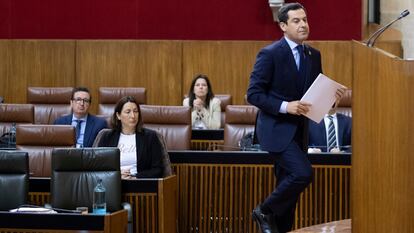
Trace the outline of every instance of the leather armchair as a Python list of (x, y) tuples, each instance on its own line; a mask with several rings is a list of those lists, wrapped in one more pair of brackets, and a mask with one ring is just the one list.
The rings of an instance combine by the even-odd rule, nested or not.
[(9, 132), (11, 127), (13, 123), (20, 124), (33, 124), (34, 122), (34, 106), (30, 104), (0, 104), (0, 136), (7, 132)]
[(133, 96), (138, 103), (139, 104), (146, 104), (147, 100), (146, 93), (146, 89), (141, 87), (128, 88), (124, 87), (99, 87), (99, 100), (98, 115), (105, 116), (112, 116), (116, 104), (122, 97), (127, 96)]
[(165, 140), (168, 150), (189, 150), (191, 145), (190, 141), (191, 139), (191, 110), (189, 107), (179, 106), (167, 106), (145, 105), (140, 105), (142, 117), (143, 117), (144, 127), (155, 130), (161, 134)]
[(224, 148), (233, 148), (235, 149), (239, 147), (238, 143), (243, 136), (250, 132), (254, 131), (256, 116), (258, 111), (257, 107), (250, 105), (228, 105), (226, 108), (226, 122), (224, 128)]
[(70, 101), (72, 96), (73, 87), (28, 87), (27, 92), (27, 102), (34, 105), (35, 113), (35, 124), (53, 124), (56, 118), (71, 113)]
[(75, 143), (75, 127), (68, 125), (23, 125), (17, 125), (16, 130), (16, 148), (19, 150), (28, 152), (30, 165), (29, 165), (31, 176), (50, 177), (51, 173), (51, 157), (52, 149), (56, 147), (74, 147)]
[(345, 94), (341, 99), (339, 103), (337, 108), (337, 112), (352, 117), (352, 91), (353, 90), (350, 89), (346, 90)]
[(225, 112), (227, 105), (232, 105), (232, 96), (228, 94), (217, 94), (214, 96), (221, 100), (220, 108), (221, 106), (221, 128), (224, 128), (225, 120), (226, 116)]
[(0, 211), (6, 211), (14, 208), (18, 208), (19, 206), (27, 203), (28, 190), (29, 182), (28, 154), (26, 152), (14, 151), (0, 151), (0, 189), (1, 193), (0, 204)]
[(120, 153), (118, 148), (86, 148), (82, 149), (70, 148), (65, 148), (59, 149), (57, 148), (52, 151), (52, 161), (51, 192), (51, 206), (57, 208), (70, 209), (74, 210), (76, 207), (85, 206), (92, 210), (93, 198), (93, 191), (97, 183), (98, 179), (102, 179), (104, 187), (106, 188), (106, 197), (107, 211), (112, 212), (122, 209), (121, 202), (121, 190)]

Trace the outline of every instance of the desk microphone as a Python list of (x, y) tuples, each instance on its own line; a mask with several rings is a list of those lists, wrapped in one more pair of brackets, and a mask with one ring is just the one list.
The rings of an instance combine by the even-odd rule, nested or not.
[(394, 23), (399, 20), (407, 16), (410, 13), (407, 9), (400, 13), (400, 14), (398, 17), (389, 23), (372, 34), (367, 41), (366, 44), (369, 47), (373, 47), (375, 43), (375, 42), (380, 35)]

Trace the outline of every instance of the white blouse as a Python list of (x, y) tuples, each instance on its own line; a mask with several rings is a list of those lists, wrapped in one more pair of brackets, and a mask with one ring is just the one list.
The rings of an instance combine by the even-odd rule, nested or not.
[(127, 171), (131, 173), (133, 175), (137, 173), (137, 161), (136, 138), (136, 134), (127, 135), (121, 133), (119, 138), (118, 147), (120, 151), (120, 159), (121, 171)]

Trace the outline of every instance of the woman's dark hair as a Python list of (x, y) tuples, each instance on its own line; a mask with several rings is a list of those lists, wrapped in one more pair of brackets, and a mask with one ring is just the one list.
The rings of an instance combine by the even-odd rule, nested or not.
[(306, 9), (299, 3), (286, 3), (288, 4), (284, 4), (279, 10), (278, 17), (279, 23), (283, 23), (282, 22), (287, 24), (288, 18), (288, 12), (292, 10), (294, 10), (303, 9), (306, 13)]
[(135, 99), (134, 97), (130, 96), (124, 96), (126, 97), (122, 97), (117, 103), (115, 107), (114, 112), (111, 119), (113, 128), (114, 129), (120, 132), (122, 132), (122, 124), (120, 120), (118, 118), (116, 113), (121, 114), (123, 107), (127, 102), (134, 103), (137, 105), (138, 113), (138, 121), (136, 127), (136, 133), (141, 132), (143, 127), (142, 115), (141, 114), (140, 107), (138, 103)]
[(210, 100), (214, 98), (214, 94), (212, 88), (212, 87), (208, 78), (207, 75), (201, 74), (197, 74), (192, 81), (188, 94), (189, 100), (189, 105), (192, 109), (193, 107), (193, 103), (196, 98), (194, 91), (194, 87), (196, 83), (197, 80), (200, 79), (200, 78), (205, 80), (207, 84), (208, 90), (206, 97), (205, 106), (206, 104), (205, 108), (207, 109), (209, 108)]

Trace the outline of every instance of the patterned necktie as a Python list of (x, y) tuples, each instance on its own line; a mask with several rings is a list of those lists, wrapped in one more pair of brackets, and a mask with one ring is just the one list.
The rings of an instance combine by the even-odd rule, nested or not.
[(336, 135), (335, 128), (333, 120), (333, 116), (328, 116), (329, 120), (328, 130), (327, 147), (327, 152), (330, 152), (333, 147), (334, 149), (337, 145), (336, 139)]

